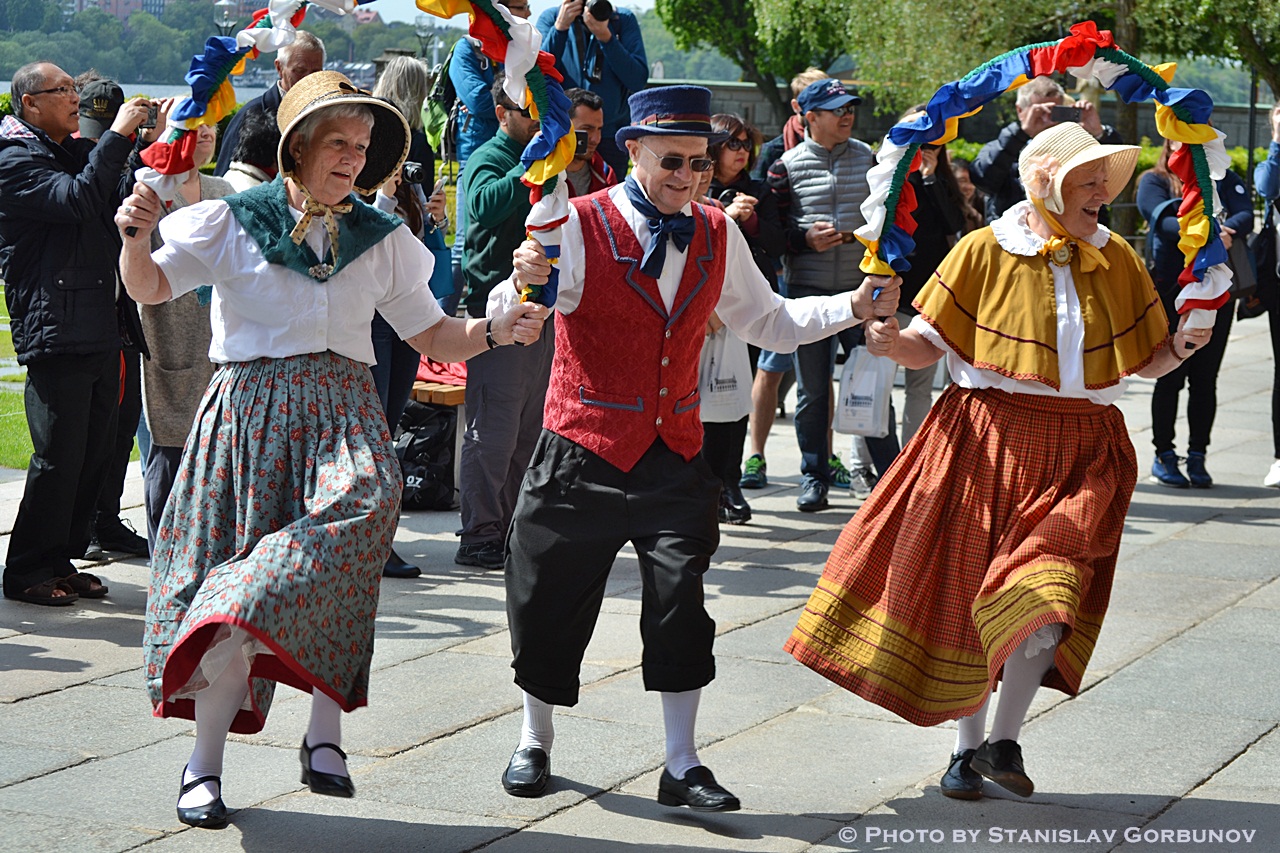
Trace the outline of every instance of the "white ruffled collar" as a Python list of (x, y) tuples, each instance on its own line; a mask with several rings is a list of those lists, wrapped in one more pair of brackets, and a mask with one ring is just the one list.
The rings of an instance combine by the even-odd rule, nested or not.
[[(1029, 213), (1033, 208), (1030, 201), (1022, 201), (1008, 209), (1000, 218), (990, 224), (999, 246), (1011, 254), (1025, 256), (1033, 256), (1039, 254), (1046, 241), (1032, 230), (1027, 221)], [(1111, 238), (1111, 232), (1106, 226), (1099, 224), (1098, 229), (1091, 237), (1085, 238), (1087, 242), (1099, 249), (1104, 248)]]

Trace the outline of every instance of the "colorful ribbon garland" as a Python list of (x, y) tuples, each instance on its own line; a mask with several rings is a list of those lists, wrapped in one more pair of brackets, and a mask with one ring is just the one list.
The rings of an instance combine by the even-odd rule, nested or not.
[(959, 119), (978, 113), (985, 104), (1039, 76), (1068, 72), (1081, 79), (1091, 78), (1129, 103), (1155, 99), (1157, 128), (1163, 137), (1183, 143), (1169, 158), (1169, 169), (1184, 183), (1183, 199), (1179, 208), (1180, 244), (1186, 263), (1179, 280), (1182, 288), (1176, 302), (1178, 313), (1189, 313), (1188, 326), (1212, 328), (1215, 310), (1227, 301), (1231, 277), (1214, 210), (1218, 204), (1214, 181), (1222, 179), (1230, 163), (1221, 132), (1207, 125), (1214, 105), (1205, 91), (1171, 87), (1175, 64), (1151, 67), (1116, 47), (1111, 33), (1086, 20), (1071, 27), (1070, 35), (1058, 41), (1027, 45), (992, 59), (959, 80), (940, 87), (927, 104), (924, 114), (891, 127), (877, 154), (877, 163), (869, 172), (870, 194), (861, 207), (866, 224), (855, 233), (867, 249), (860, 267), (865, 273), (888, 276), (911, 267), (907, 257), (914, 249), (916, 195), (906, 176), (920, 167), (919, 147), (923, 144), (944, 144), (956, 138)]

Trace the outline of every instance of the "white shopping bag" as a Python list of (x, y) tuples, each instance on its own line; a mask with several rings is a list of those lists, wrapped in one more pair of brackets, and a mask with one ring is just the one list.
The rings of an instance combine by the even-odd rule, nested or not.
[(725, 326), (705, 339), (701, 354), (700, 373), (700, 420), (705, 423), (724, 423), (737, 421), (750, 414), (752, 377), (749, 353), (746, 344)]
[(888, 436), (892, 382), (898, 365), (889, 358), (871, 355), (863, 345), (853, 349), (847, 358), (840, 377), (839, 396), (835, 412), (834, 430), (838, 432), (878, 438)]

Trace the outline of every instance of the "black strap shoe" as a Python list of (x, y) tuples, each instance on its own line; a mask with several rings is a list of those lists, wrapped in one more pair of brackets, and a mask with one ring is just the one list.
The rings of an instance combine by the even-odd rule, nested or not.
[(952, 754), (949, 768), (940, 780), (940, 790), (943, 795), (954, 799), (973, 800), (981, 799), (983, 782), (982, 777), (970, 767), (970, 761), (976, 752), (973, 748)]
[(383, 577), (406, 579), (416, 578), (421, 575), (421, 570), (416, 566), (408, 562), (398, 555), (393, 548), (383, 569)]
[(502, 777), (502, 784), (507, 793), (512, 796), (533, 798), (542, 796), (548, 787), (550, 762), (548, 753), (539, 747), (527, 747), (515, 751)]
[(970, 762), (970, 766), (979, 774), (1021, 797), (1029, 797), (1034, 791), (1034, 783), (1025, 773), (1020, 746), (1015, 741), (1006, 739), (993, 743), (985, 742), (979, 746)]
[(740, 810), (740, 800), (717, 783), (711, 771), (704, 766), (698, 765), (687, 771), (682, 780), (678, 780), (664, 768), (660, 781), (657, 799), (660, 805), (676, 807), (687, 806), (696, 811), (717, 812)]
[(347, 756), (336, 744), (324, 743), (309, 747), (304, 736), (299, 755), (302, 767), (301, 782), (309, 786), (310, 792), (321, 795), (350, 798), (354, 796), (355, 788), (349, 776), (327, 773), (312, 769), (311, 758), (314, 752), (321, 749), (329, 749), (337, 753), (345, 763)]
[(186, 767), (184, 766), (180, 779), (180, 790), (178, 802), (180, 803), (183, 796), (205, 783), (217, 783), (218, 795), (212, 802), (192, 807), (184, 807), (179, 804), (176, 809), (178, 819), (182, 823), (191, 827), (217, 829), (225, 827), (227, 820), (227, 811), (221, 796), (221, 782), (218, 776), (203, 776), (188, 782), (182, 782), (186, 777)]

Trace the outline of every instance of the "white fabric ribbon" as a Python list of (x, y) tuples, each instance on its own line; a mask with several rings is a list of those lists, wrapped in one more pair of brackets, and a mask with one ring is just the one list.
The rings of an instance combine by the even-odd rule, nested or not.
[(149, 187), (158, 195), (162, 202), (168, 203), (174, 201), (178, 196), (182, 185), (189, 179), (190, 171), (175, 175), (163, 175), (147, 165), (134, 171), (137, 181)]
[(883, 140), (877, 154), (877, 163), (868, 171), (867, 176), (870, 191), (860, 208), (866, 223), (854, 233), (868, 242), (878, 240), (884, 230), (886, 215), (886, 202), (895, 172), (907, 149), (894, 143), (886, 136)]

